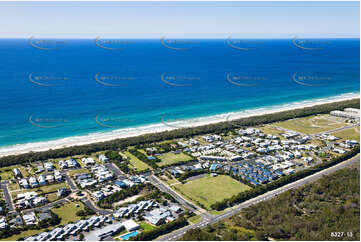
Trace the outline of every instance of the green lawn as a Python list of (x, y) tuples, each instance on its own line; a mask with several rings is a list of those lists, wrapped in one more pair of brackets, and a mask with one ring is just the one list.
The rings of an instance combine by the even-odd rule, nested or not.
[(23, 167), (19, 167), (20, 172), (21, 172), (24, 177), (27, 177), (31, 176), (31, 175), (28, 170), (28, 168)]
[(264, 125), (266, 126), (259, 127), (260, 130), (267, 135), (267, 134), (279, 136), (281, 140), (284, 137), (280, 135), (283, 133), (284, 133), (284, 132), (273, 127), (269, 125)]
[(177, 179), (169, 179), (165, 181), (168, 185), (170, 185), (180, 183)]
[(125, 151), (124, 154), (126, 156), (129, 158), (129, 161), (131, 165), (135, 170), (140, 171), (148, 169), (152, 169), (152, 168), (142, 161), (140, 160), (129, 152), (127, 151)]
[(159, 156), (159, 159), (161, 159), (161, 162), (158, 163), (159, 166), (163, 166), (172, 164), (177, 163), (183, 161), (188, 161), (193, 160), (193, 158), (183, 153), (175, 154), (172, 152), (167, 152), (169, 153), (165, 153)]
[(216, 177), (212, 177), (208, 175), (208, 176), (190, 181), (184, 184), (174, 185), (175, 188), (191, 200), (197, 203), (201, 204), (208, 209), (210, 209), (210, 206), (215, 203), (223, 200), (223, 199), (232, 197), (234, 195), (246, 190), (250, 189), (250, 187), (242, 183), (241, 183), (230, 177), (225, 175), (220, 175)]
[(287, 129), (306, 134), (313, 134), (334, 129), (346, 126), (346, 124), (336, 117), (331, 116), (326, 114), (324, 115), (315, 115), (307, 117), (299, 118), (292, 119), (280, 122), (274, 123), (275, 126), (278, 126)]
[(0, 171), (1, 180), (9, 180), (15, 177), (14, 176), (14, 175), (12, 171)]
[(57, 193), (49, 193), (51, 194), (47, 194), (46, 196), (49, 202), (50, 203), (55, 201), (59, 199), (59, 196), (58, 198)]
[(194, 224), (200, 222), (202, 219), (201, 215), (196, 215), (191, 217), (187, 220), (191, 223)]
[[(61, 216), (61, 225), (65, 225), (71, 222), (75, 222), (81, 219), (81, 217), (77, 216), (76, 213), (77, 212), (84, 209), (84, 207), (83, 203), (79, 202), (70, 202), (58, 208), (53, 208), (52, 211), (58, 215), (60, 218)], [(79, 204), (79, 207), (76, 207), (76, 204)]]
[[(45, 231), (45, 229), (40, 229), (42, 230), (30, 230), (24, 231), (19, 234), (12, 235), (11, 237), (3, 238), (5, 239), (0, 239), (0, 241), (16, 241), (20, 238), (23, 238), (32, 236), (40, 233)], [(54, 228), (52, 227), (48, 228), (50, 229)]]
[(19, 168), (19, 165), (16, 165), (12, 166), (4, 167), (0, 168), (0, 175), (2, 179), (3, 180), (8, 180), (14, 178), (14, 173), (11, 171), (15, 168)]
[(9, 181), (8, 186), (9, 191), (18, 190), (20, 189), (20, 187), (18, 183), (16, 182), (14, 183), (10, 182)]
[(70, 177), (73, 177), (73, 175), (81, 173), (88, 173), (89, 171), (88, 169), (84, 168), (79, 168), (81, 169), (71, 170), (68, 172)]
[[(51, 230), (58, 226), (63, 226), (71, 222), (75, 222), (81, 219), (81, 217), (76, 216), (75, 213), (80, 210), (84, 209), (84, 205), (80, 202), (70, 202), (72, 203), (68, 203), (61, 207), (52, 209), (52, 211), (60, 216), (62, 220), (60, 224), (55, 226), (56, 227), (49, 227), (48, 230)], [(42, 229), (38, 230), (28, 230), (4, 239), (1, 239), (1, 241), (15, 241), (19, 239), (19, 238), (23, 238), (35, 235), (45, 231), (45, 229)], [(75, 207), (75, 203), (80, 205), (79, 208)]]
[(219, 215), (221, 215), (227, 212), (223, 210), (222, 211), (212, 210), (208, 212), (210, 213), (210, 214), (218, 216)]
[(139, 223), (140, 227), (142, 228), (143, 232), (147, 232), (152, 230), (156, 227), (144, 221), (143, 221)]
[(337, 132), (331, 134), (344, 140), (350, 139), (348, 140), (355, 140), (359, 141), (360, 139), (360, 126), (359, 126), (352, 128)]
[(46, 186), (42, 186), (40, 187), (41, 189), (44, 193), (57, 192), (58, 189), (64, 187), (68, 187), (67, 183), (63, 182), (59, 183)]

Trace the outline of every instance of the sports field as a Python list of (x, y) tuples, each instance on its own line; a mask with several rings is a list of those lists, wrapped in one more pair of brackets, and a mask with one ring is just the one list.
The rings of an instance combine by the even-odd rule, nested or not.
[(177, 190), (191, 200), (197, 203), (201, 204), (208, 209), (210, 209), (210, 206), (215, 203), (223, 200), (223, 199), (232, 197), (234, 195), (246, 190), (250, 189), (250, 187), (242, 183), (241, 183), (230, 177), (225, 175), (220, 175), (216, 177), (212, 177), (208, 175), (205, 177), (193, 180), (188, 182), (184, 184), (174, 185)]
[(324, 115), (315, 115), (307, 117), (301, 118), (290, 119), (290, 120), (274, 123), (274, 126), (276, 126), (305, 134), (313, 134), (330, 130), (342, 127), (347, 125), (344, 121), (343, 119), (337, 117), (331, 116), (327, 114), (322, 114)]
[(161, 160), (162, 161), (158, 163), (159, 166), (163, 166), (177, 163), (183, 161), (189, 161), (193, 158), (183, 153), (175, 154), (171, 152), (170, 152), (160, 155), (159, 157)]

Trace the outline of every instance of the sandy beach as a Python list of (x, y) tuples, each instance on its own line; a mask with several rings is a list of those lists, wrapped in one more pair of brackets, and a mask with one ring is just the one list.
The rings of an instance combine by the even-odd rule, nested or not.
[(53, 140), (48, 141), (14, 145), (10, 146), (0, 147), (0, 157), (10, 155), (20, 154), (29, 152), (44, 151), (51, 149), (55, 149), (79, 145), (91, 144), (91, 143), (107, 141), (119, 138), (123, 138), (141, 135), (144, 134), (161, 132), (180, 128), (201, 126), (204, 125), (228, 121), (241, 118), (255, 116), (289, 110), (300, 108), (308, 107), (316, 105), (348, 100), (358, 98), (360, 98), (360, 94), (345, 94), (329, 98), (322, 98), (314, 100), (291, 103), (283, 105), (274, 106), (228, 113), (207, 117), (178, 121), (167, 120), (167, 117), (162, 117), (159, 123), (145, 126), (121, 129), (105, 132), (94, 133), (82, 136), (76, 136)]

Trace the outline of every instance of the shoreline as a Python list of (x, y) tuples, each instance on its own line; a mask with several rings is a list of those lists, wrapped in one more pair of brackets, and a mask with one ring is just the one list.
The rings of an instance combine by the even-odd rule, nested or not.
[(45, 151), (51, 149), (56, 149), (80, 145), (84, 145), (98, 142), (102, 142), (116, 139), (137, 136), (152, 133), (157, 133), (181, 128), (194, 127), (217, 123), (221, 122), (230, 121), (237, 119), (267, 114), (285, 111), (318, 105), (360, 98), (360, 93), (348, 93), (326, 98), (317, 98), (313, 100), (307, 100), (278, 105), (270, 106), (262, 108), (257, 108), (235, 112), (230, 112), (222, 114), (205, 117), (181, 120), (182, 121), (169, 122), (165, 119), (162, 119), (160, 123), (147, 125), (138, 127), (127, 128), (104, 132), (93, 133), (86, 135), (68, 137), (46, 141), (34, 142), (23, 144), (19, 144), (0, 147), (0, 157), (11, 155), (16, 155), (31, 152)]

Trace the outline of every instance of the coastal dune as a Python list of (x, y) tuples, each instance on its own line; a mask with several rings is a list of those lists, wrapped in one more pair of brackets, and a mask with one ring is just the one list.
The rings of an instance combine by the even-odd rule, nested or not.
[(114, 131), (92, 133), (87, 135), (69, 137), (60, 139), (22, 144), (0, 147), (0, 157), (10, 155), (14, 155), (31, 152), (45, 151), (51, 149), (55, 149), (79, 145), (83, 145), (88, 144), (107, 141), (119, 138), (123, 138), (141, 135), (151, 133), (155, 133), (172, 130), (180, 128), (193, 127), (222, 122), (231, 121), (236, 119), (261, 115), (301, 108), (309, 107), (317, 105), (360, 98), (360, 94), (353, 94), (345, 94), (329, 98), (324, 98), (313, 100), (308, 100), (281, 105), (273, 106), (268, 106), (264, 108), (253, 109), (236, 112), (227, 113), (213, 116), (196, 118), (192, 119), (170, 122), (166, 120), (160, 120), (160, 123), (145, 126), (128, 128), (113, 130)]

